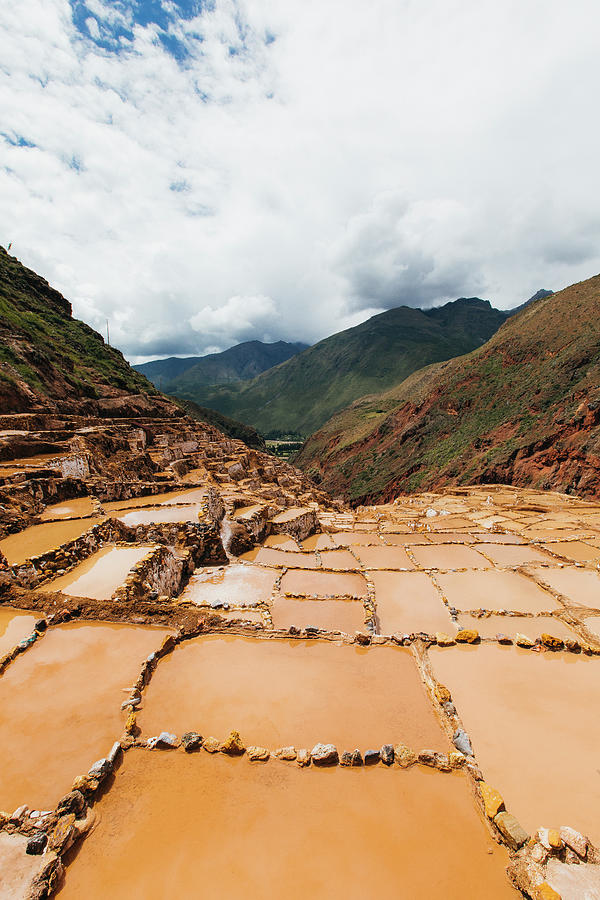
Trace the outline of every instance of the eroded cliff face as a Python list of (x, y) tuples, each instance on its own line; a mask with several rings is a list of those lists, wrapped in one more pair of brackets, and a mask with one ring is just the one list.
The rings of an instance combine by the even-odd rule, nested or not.
[(330, 492), (356, 503), (391, 499), (401, 491), (436, 489), (449, 484), (500, 482), (598, 496), (600, 491), (600, 275), (533, 303), (505, 324), (490, 341), (471, 354), (420, 371), (386, 394), (362, 399), (333, 418), (308, 441), (295, 462)]

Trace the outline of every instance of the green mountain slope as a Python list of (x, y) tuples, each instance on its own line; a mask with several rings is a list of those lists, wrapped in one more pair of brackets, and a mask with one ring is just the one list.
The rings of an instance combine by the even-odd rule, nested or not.
[(170, 393), (191, 394), (196, 388), (214, 384), (222, 384), (250, 379), (272, 367), (287, 360), (308, 347), (302, 343), (248, 341), (234, 346), (222, 352), (199, 357), (161, 359), (134, 366), (137, 371), (142, 373), (157, 387)]
[(267, 436), (282, 433), (305, 436), (316, 430), (335, 412), (361, 396), (390, 387), (424, 365), (464, 353), (480, 345), (492, 335), (506, 318), (506, 313), (493, 309), (488, 302), (475, 298), (463, 298), (441, 307), (429, 310), (398, 307), (373, 317), (360, 325), (329, 337), (282, 364), (247, 382), (191, 389), (178, 380), (175, 394), (252, 425)]
[(487, 343), (466, 356), (421, 369), (389, 392), (365, 398), (337, 414), (309, 439), (294, 462), (331, 492), (342, 495), (356, 503), (389, 500), (401, 492), (434, 489), (450, 484), (503, 482), (598, 496), (600, 489), (600, 275), (533, 302), (510, 318)]

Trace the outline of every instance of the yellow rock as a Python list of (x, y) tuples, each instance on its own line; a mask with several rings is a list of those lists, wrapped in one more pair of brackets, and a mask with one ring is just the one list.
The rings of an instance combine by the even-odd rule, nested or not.
[(462, 767), (466, 763), (466, 759), (465, 755), (458, 751), (451, 751), (448, 755), (448, 760), (452, 768), (458, 768)]
[(125, 732), (130, 735), (136, 735), (140, 730), (137, 725), (136, 713), (133, 711), (131, 711), (128, 716), (126, 721), (125, 728)]
[(394, 747), (394, 757), (396, 764), (403, 768), (407, 768), (413, 765), (417, 762), (417, 754), (403, 744), (399, 744)]
[(474, 629), (462, 629), (457, 633), (455, 638), (457, 642), (463, 642), (472, 644), (478, 641), (480, 636), (478, 631)]
[(484, 804), (485, 814), (492, 820), (500, 811), (504, 809), (504, 802), (502, 797), (497, 790), (493, 788), (485, 782), (483, 781), (478, 784), (479, 786)]
[(561, 895), (554, 890), (550, 885), (545, 882), (538, 886), (536, 896), (537, 900), (562, 900)]
[(88, 793), (92, 793), (96, 791), (99, 785), (98, 780), (90, 777), (89, 775), (81, 775), (76, 777), (73, 783), (72, 788), (73, 791), (78, 790), (85, 795)]
[(238, 731), (232, 730), (226, 740), (221, 744), (219, 748), (221, 752), (232, 755), (240, 755), (244, 753), (246, 748)]
[(525, 635), (521, 633), (517, 633), (515, 639), (515, 643), (519, 646), (525, 648), (531, 648), (535, 646), (535, 642)]
[(551, 848), (556, 849), (561, 849), (563, 842), (557, 829), (548, 829), (548, 842)]
[(559, 650), (563, 648), (564, 644), (563, 640), (553, 636), (548, 633), (541, 633), (541, 640), (544, 645), (550, 649)]
[(218, 752), (221, 746), (220, 742), (215, 738), (213, 737), (209, 737), (204, 740), (202, 745), (203, 749), (210, 753), (214, 753)]
[(72, 838), (74, 830), (75, 816), (73, 813), (60, 817), (56, 825), (49, 836), (48, 845), (48, 849), (56, 851), (59, 854), (68, 848), (72, 842)]
[(250, 761), (266, 761), (270, 758), (270, 753), (268, 749), (261, 747), (255, 746), (251, 746), (247, 748), (247, 755)]
[(451, 693), (445, 685), (438, 683), (435, 688), (435, 696), (439, 703), (442, 704), (451, 700)]

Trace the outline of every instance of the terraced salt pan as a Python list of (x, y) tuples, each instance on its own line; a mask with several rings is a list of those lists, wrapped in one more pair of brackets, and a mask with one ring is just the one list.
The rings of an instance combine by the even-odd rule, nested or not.
[(443, 897), (452, 900), (483, 895), (490, 900), (517, 898), (504, 872), (509, 856), (492, 841), (474, 807), (464, 775), (445, 776), (418, 768), (399, 773), (375, 767), (364, 769), (301, 769), (285, 763), (251, 764), (244, 759), (226, 759), (220, 756), (147, 753), (137, 750), (127, 754), (114, 786), (97, 805), (100, 821), (68, 868), (60, 899), (125, 900), (135, 897), (156, 900), (189, 894), (191, 885), (202, 885), (202, 893), (211, 898), (243, 897), (253, 900), (284, 896), (290, 900), (399, 896), (419, 900)]
[(521, 544), (525, 542), (523, 537), (510, 532), (473, 532), (470, 539), (478, 543), (493, 544)]
[(362, 598), (367, 596), (367, 582), (362, 575), (355, 573), (336, 573), (317, 571), (288, 570), (281, 579), (281, 592), (296, 596), (304, 596), (320, 598), (351, 597)]
[(591, 631), (600, 639), (600, 616), (589, 616), (584, 621), (585, 626)]
[(566, 653), (535, 653), (515, 647), (486, 644), (472, 647), (431, 648), (430, 657), (437, 678), (451, 690), (453, 700), (468, 732), (485, 780), (500, 791), (508, 808), (530, 833), (541, 825), (553, 827), (569, 825), (587, 834), (594, 843), (600, 842), (600, 784), (597, 749), (600, 742), (600, 718), (595, 714), (600, 700), (600, 659)]
[(423, 632), (434, 635), (438, 630), (450, 634), (453, 630), (452, 620), (435, 587), (427, 575), (423, 573), (373, 572), (372, 577), (375, 586), (377, 630), (381, 634)]
[(25, 803), (32, 809), (51, 809), (70, 788), (75, 776), (86, 772), (97, 759), (107, 754), (123, 731), (124, 716), (119, 707), (125, 695), (121, 690), (134, 682), (147, 655), (157, 649), (166, 635), (170, 633), (167, 629), (95, 623), (71, 623), (52, 628), (29, 650), (9, 666), (0, 679), (0, 808), (12, 810)]
[(300, 548), (295, 540), (291, 536), (284, 534), (278, 535), (269, 535), (264, 542), (264, 546), (281, 550), (293, 552), (299, 552)]
[(584, 542), (575, 540), (576, 541), (565, 541), (555, 542), (544, 545), (545, 549), (558, 555), (577, 562), (588, 562), (597, 563), (600, 559), (600, 551), (591, 545)]
[(302, 545), (303, 549), (309, 551), (334, 548), (335, 544), (331, 535), (326, 533), (315, 534), (303, 540)]
[(376, 533), (362, 532), (341, 532), (333, 533), (331, 536), (335, 544), (340, 547), (358, 545), (380, 545), (379, 537)]
[(559, 605), (549, 593), (543, 590), (525, 576), (512, 571), (495, 571), (491, 569), (485, 572), (479, 571), (448, 573), (437, 573), (436, 578), (451, 606), (461, 610), (485, 609), (535, 613), (553, 610)]
[(406, 546), (412, 547), (413, 546), (423, 545), (428, 546), (432, 543), (427, 535), (417, 532), (411, 532), (413, 533), (399, 534), (396, 533), (392, 534), (385, 533), (382, 538), (386, 545), (405, 547)]
[(281, 568), (285, 567), (306, 568), (316, 568), (318, 565), (315, 555), (311, 553), (289, 552), (267, 547), (259, 547), (241, 555), (240, 559), (260, 565), (276, 567)]
[(406, 648), (380, 646), (369, 648), (335, 642), (247, 638), (211, 635), (180, 644), (158, 667), (146, 691), (144, 706), (138, 720), (146, 738), (165, 730), (178, 734), (191, 730), (223, 739), (235, 728), (246, 742), (272, 749), (282, 746), (311, 747), (319, 741), (335, 743), (338, 749), (380, 747), (385, 743), (402, 741), (415, 748), (448, 749), (447, 741), (422, 685), (414, 659)]
[(84, 597), (100, 600), (109, 599), (124, 582), (131, 569), (153, 548), (149, 546), (119, 547), (108, 545), (99, 550), (64, 575), (56, 578), (44, 585), (45, 591), (60, 591), (71, 596)]
[(278, 629), (286, 629), (292, 626), (299, 628), (315, 627), (330, 631), (341, 631), (348, 634), (353, 634), (358, 630), (364, 630), (364, 606), (357, 600), (312, 600), (288, 597), (284, 595), (275, 599), (272, 609), (272, 618), (274, 627)]
[(119, 515), (118, 519), (127, 526), (134, 526), (146, 524), (173, 523), (186, 523), (190, 522), (197, 523), (203, 511), (201, 504), (184, 506), (169, 505), (132, 510)]
[(26, 855), (26, 846), (29, 838), (25, 835), (0, 832), (0, 896), (5, 900), (21, 900), (29, 895), (29, 889), (32, 881), (40, 872), (48, 860), (38, 855)]
[(326, 550), (320, 551), (321, 562), (323, 569), (354, 570), (361, 567), (355, 556), (349, 550), (341, 549), (335, 549), (333, 550)]
[(26, 613), (17, 609), (13, 609), (9, 607), (0, 606), (0, 657), (7, 653), (33, 632), (35, 623), (39, 617), (35, 615)]
[(94, 511), (94, 500), (90, 497), (82, 497), (47, 506), (40, 517), (44, 521), (69, 518), (88, 517), (92, 515)]
[(158, 505), (176, 503), (199, 502), (206, 493), (203, 489), (170, 491), (157, 494), (148, 494), (134, 498), (103, 502), (102, 507), (107, 513), (145, 506)]
[(553, 589), (567, 598), (571, 603), (596, 609), (600, 609), (600, 573), (595, 571), (572, 567), (546, 569), (531, 568), (530, 571), (538, 578)]
[(276, 571), (258, 566), (243, 565), (234, 563), (224, 567), (208, 567), (196, 571), (180, 596), (180, 602), (190, 602), (200, 605), (209, 605), (252, 606), (269, 600), (278, 575)]
[(70, 520), (44, 523), (39, 525), (32, 526), (18, 533), (5, 538), (0, 541), (0, 550), (5, 556), (11, 565), (24, 563), (28, 558), (35, 557), (56, 549), (65, 543), (72, 541), (78, 538), (95, 525), (102, 521), (99, 517), (86, 519)]
[(487, 559), (470, 547), (453, 544), (438, 544), (437, 546), (427, 547), (413, 547), (412, 552), (419, 566), (429, 569), (489, 568), (490, 564)]
[(549, 554), (543, 552), (534, 547), (528, 546), (492, 544), (487, 543), (483, 544), (475, 545), (476, 549), (480, 549), (493, 563), (499, 566), (518, 566), (529, 563), (534, 563), (538, 562), (552, 565), (556, 564), (556, 560)]
[(546, 633), (563, 640), (579, 638), (578, 634), (557, 617), (547, 616), (524, 617), (520, 616), (500, 616), (478, 617), (461, 614), (458, 618), (459, 627), (465, 629), (476, 629), (483, 638), (495, 638), (498, 633), (514, 638), (518, 634), (522, 634), (534, 641), (542, 635)]
[(363, 566), (368, 569), (401, 569), (414, 570), (416, 567), (404, 549), (400, 547), (369, 546), (367, 547), (357, 547), (353, 550)]

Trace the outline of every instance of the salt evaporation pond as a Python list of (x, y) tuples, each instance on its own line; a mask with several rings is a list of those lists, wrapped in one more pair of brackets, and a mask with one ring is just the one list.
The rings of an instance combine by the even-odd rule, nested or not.
[(100, 600), (110, 598), (119, 586), (123, 584), (132, 567), (142, 559), (153, 548), (149, 546), (124, 547), (108, 545), (95, 553), (66, 573), (43, 586), (46, 591), (60, 591), (68, 595)]
[(66, 543), (78, 538), (95, 525), (102, 521), (99, 517), (82, 519), (50, 522), (32, 526), (0, 540), (0, 550), (4, 555), (10, 565), (23, 563), (29, 558), (35, 557), (56, 549)]
[(25, 613), (20, 610), (2, 606), (0, 609), (0, 657), (7, 653), (19, 644), (21, 641), (30, 636), (34, 629), (35, 622), (40, 617), (32, 614)]

